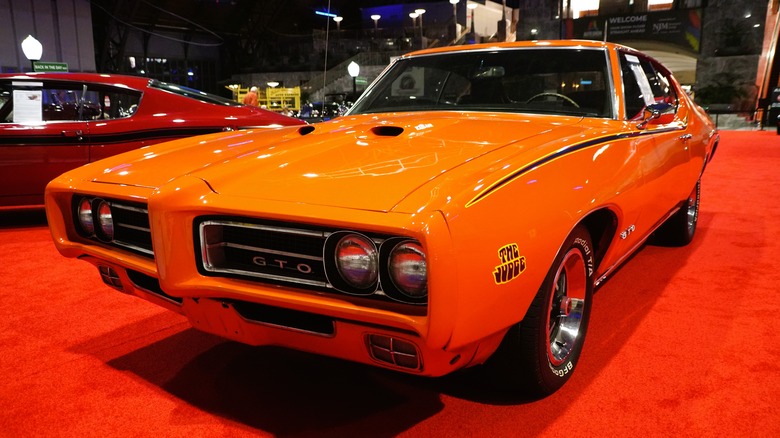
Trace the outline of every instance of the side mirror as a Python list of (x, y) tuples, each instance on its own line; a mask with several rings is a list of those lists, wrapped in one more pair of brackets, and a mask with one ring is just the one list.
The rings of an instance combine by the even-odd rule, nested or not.
[(643, 112), (642, 120), (637, 125), (637, 129), (644, 129), (648, 124), (655, 125), (671, 123), (674, 119), (676, 107), (675, 106), (665, 102), (658, 102), (646, 106)]

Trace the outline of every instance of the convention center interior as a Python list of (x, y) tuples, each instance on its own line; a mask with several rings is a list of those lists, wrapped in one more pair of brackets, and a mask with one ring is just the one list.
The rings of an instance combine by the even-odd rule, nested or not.
[(0, 0), (0, 250), (0, 436), (19, 437), (151, 436), (334, 437), (780, 436), (780, 347), (774, 295), (780, 287), (780, 196), (780, 0)]

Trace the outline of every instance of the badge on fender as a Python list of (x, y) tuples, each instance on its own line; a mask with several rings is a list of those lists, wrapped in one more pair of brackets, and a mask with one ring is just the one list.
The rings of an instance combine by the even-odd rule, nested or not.
[(520, 256), (518, 246), (515, 242), (501, 247), (498, 251), (498, 256), (501, 261), (501, 264), (497, 266), (493, 272), (494, 279), (496, 284), (504, 284), (518, 277), (526, 268), (526, 260), (525, 256)]

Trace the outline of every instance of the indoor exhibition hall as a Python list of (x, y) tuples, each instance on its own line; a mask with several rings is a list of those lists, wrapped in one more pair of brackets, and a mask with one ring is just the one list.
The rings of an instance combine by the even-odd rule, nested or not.
[(777, 187), (780, 183), (780, 0), (277, 0), (4, 0), (0, 10), (0, 210), (0, 435), (17, 437), (152, 436), (341, 437), (780, 436), (780, 421), (772, 402), (780, 398), (778, 314), (773, 308), (780, 278)]

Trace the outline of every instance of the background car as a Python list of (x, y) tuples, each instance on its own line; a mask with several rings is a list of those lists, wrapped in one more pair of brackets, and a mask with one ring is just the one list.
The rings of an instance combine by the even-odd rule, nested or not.
[(72, 171), (49, 183), (46, 199), (48, 222), (60, 253), (95, 264), (105, 284), (185, 315), (195, 328), (252, 345), (278, 345), (419, 375), (438, 376), (486, 363), (504, 388), (540, 397), (558, 390), (575, 372), (587, 331), (594, 289), (648, 240), (681, 246), (693, 240), (699, 212), (700, 179), (720, 139), (714, 125), (660, 63), (628, 47), (593, 41), (531, 41), (424, 50), (399, 58), (391, 64), (344, 116), (325, 123), (267, 131), (248, 131), (175, 141), (132, 152)]
[(182, 137), (252, 127), (272, 127), (303, 124), (304, 122), (261, 109), (242, 105), (224, 98), (189, 88), (139, 77), (82, 73), (0, 74), (0, 207), (43, 204), (43, 194), (46, 183), (58, 175), (75, 167), (139, 147)]

